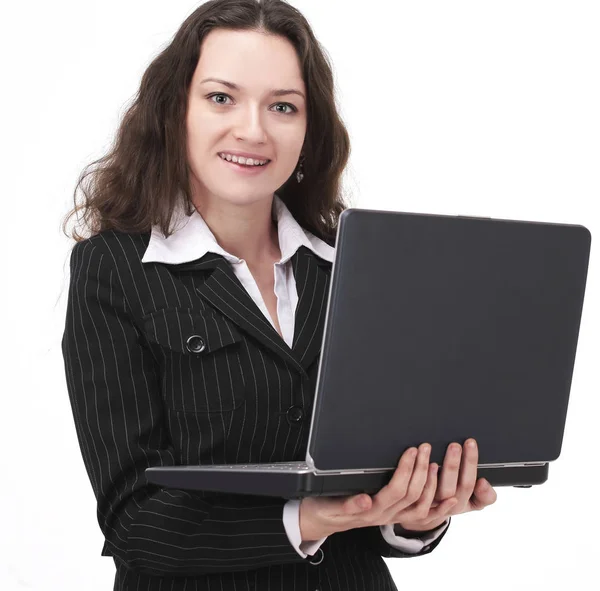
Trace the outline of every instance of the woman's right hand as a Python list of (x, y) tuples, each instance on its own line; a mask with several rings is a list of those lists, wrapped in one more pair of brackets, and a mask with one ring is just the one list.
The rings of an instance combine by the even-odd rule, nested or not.
[[(418, 449), (411, 447), (404, 452), (389, 483), (377, 493), (377, 507), (373, 507), (373, 501), (369, 495), (363, 494), (341, 497), (303, 497), (300, 506), (300, 529), (302, 541), (314, 541), (331, 534), (356, 528), (400, 522), (407, 512), (429, 515), (433, 518), (437, 515), (441, 518), (448, 513), (457, 502), (456, 497), (451, 497), (438, 504), (434, 501), (437, 485), (437, 463), (429, 464), (430, 446), (424, 442)], [(367, 505), (361, 508), (360, 501), (366, 501)]]

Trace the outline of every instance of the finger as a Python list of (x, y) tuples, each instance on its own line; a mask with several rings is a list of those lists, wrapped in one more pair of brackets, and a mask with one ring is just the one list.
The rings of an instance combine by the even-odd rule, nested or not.
[(438, 478), (438, 489), (435, 498), (438, 501), (442, 501), (455, 495), (457, 486), (458, 476), (462, 454), (462, 448), (460, 444), (453, 442), (448, 448), (443, 463), (441, 472)]
[[(436, 527), (445, 521), (450, 516), (454, 514), (458, 503), (456, 497), (452, 497), (444, 500), (436, 507), (430, 509), (427, 516), (423, 519), (417, 519), (420, 529), (424, 530)], [(397, 517), (397, 521), (394, 521), (402, 524), (414, 522), (415, 518), (415, 515), (411, 509), (407, 509)]]
[(424, 444), (419, 447), (419, 452), (405, 499), (410, 505), (420, 500), (422, 496), (428, 477), (429, 460), (430, 456), (431, 448), (430, 444)]
[(438, 466), (434, 463), (430, 463), (428, 469), (428, 474), (426, 483), (420, 498), (414, 506), (414, 514), (416, 518), (424, 519), (430, 516), (431, 507), (437, 487), (437, 478)]
[(345, 514), (352, 514), (363, 513), (371, 508), (372, 504), (372, 501), (369, 495), (365, 494), (360, 494), (358, 495), (351, 496), (344, 500), (342, 504), (342, 512)]
[(450, 516), (453, 515), (458, 503), (457, 497), (452, 497), (445, 500), (438, 506), (430, 510), (425, 525), (442, 522)]
[(426, 485), (422, 497), (424, 505), (425, 503), (430, 509), (434, 500), (435, 495), (437, 488), (438, 482), (438, 478), (439, 466), (435, 463), (431, 463), (429, 466), (429, 471), (428, 480)]
[(406, 450), (403, 454), (395, 471), (390, 480), (373, 498), (373, 504), (379, 511), (385, 511), (406, 497), (411, 478), (416, 463), (418, 452), (416, 448), (413, 447)]
[(472, 496), (469, 501), (469, 510), (480, 510), (495, 503), (497, 499), (497, 493), (487, 480), (484, 478), (480, 478), (477, 482)]
[(478, 451), (477, 444), (475, 439), (468, 439), (465, 443), (463, 451), (458, 483), (455, 495), (462, 506), (465, 507), (473, 494), (477, 479)]

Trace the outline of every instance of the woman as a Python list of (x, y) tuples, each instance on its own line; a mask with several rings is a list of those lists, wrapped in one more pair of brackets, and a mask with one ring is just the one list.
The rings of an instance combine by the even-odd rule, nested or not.
[(212, 0), (199, 7), (183, 24), (170, 45), (152, 62), (142, 80), (138, 97), (124, 118), (113, 151), (100, 161), (82, 208), (91, 231), (87, 239), (75, 233), (63, 350), (69, 393), (82, 456), (97, 499), (98, 521), (106, 540), (101, 555), (112, 556), (116, 566), (115, 590), (304, 589), (342, 590), (397, 589), (382, 557), (411, 557), (432, 552), (447, 530), (451, 515), (485, 507), (496, 500), (495, 490), (476, 480), (477, 448), (448, 452), (438, 484), (435, 464), (429, 465), (426, 445), (405, 451), (390, 483), (377, 494), (337, 498), (306, 498), (299, 502), (277, 498), (164, 489), (145, 482), (146, 467), (184, 464), (272, 462), (304, 460), (314, 393), (337, 220), (344, 206), (338, 183), (349, 156), (349, 137), (335, 109), (332, 71), (305, 18), (280, 0)]

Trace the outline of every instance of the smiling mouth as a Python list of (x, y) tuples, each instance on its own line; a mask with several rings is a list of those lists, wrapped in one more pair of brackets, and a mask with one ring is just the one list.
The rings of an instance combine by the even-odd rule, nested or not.
[(272, 162), (269, 159), (265, 164), (261, 165), (248, 165), (236, 163), (231, 160), (224, 159), (220, 156), (217, 157), (232, 168), (230, 169), (242, 175), (253, 176), (260, 175), (261, 172), (265, 170), (267, 166)]
[(251, 164), (253, 165), (242, 164), (233, 161), (223, 157), (219, 154), (216, 155), (222, 160), (231, 164), (236, 164), (242, 167), (247, 168), (263, 168), (268, 165), (271, 161), (270, 159), (266, 159), (266, 162), (263, 164)]

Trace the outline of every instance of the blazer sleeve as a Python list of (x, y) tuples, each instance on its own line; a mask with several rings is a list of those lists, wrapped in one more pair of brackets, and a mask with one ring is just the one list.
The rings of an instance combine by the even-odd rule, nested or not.
[(428, 532), (420, 532), (406, 536), (409, 538), (418, 538), (424, 540), (425, 544), (421, 550), (417, 552), (406, 552), (392, 546), (385, 540), (383, 535), (379, 526), (373, 526), (362, 528), (359, 531), (363, 542), (380, 555), (385, 558), (403, 558), (418, 557), (432, 552), (439, 544), (448, 531), (451, 521), (451, 517), (449, 517), (448, 522), (443, 531), (438, 537), (428, 542), (434, 535), (427, 535)]
[(68, 393), (83, 461), (97, 501), (97, 520), (106, 540), (104, 548), (119, 561), (140, 572), (156, 575), (191, 576), (244, 570), (284, 563), (303, 563), (310, 559), (301, 557), (289, 541), (283, 522), (285, 499), (248, 495), (230, 495), (160, 488), (146, 481), (144, 470), (148, 467), (175, 465), (175, 458), (163, 416), (157, 367), (151, 351), (144, 343), (120, 283), (118, 268), (110, 249), (87, 239), (76, 244), (71, 252), (69, 289), (62, 347)]

